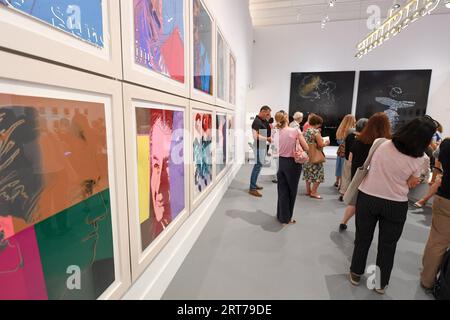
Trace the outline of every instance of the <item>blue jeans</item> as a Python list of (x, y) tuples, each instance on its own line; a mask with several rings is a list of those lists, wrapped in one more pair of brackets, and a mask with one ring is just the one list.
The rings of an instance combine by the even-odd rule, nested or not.
[(257, 186), (257, 181), (263, 165), (264, 165), (265, 161), (266, 153), (267, 151), (264, 145), (264, 148), (259, 148), (258, 149), (256, 145), (254, 145), (253, 149), (255, 156), (255, 160), (256, 162), (253, 168), (250, 181), (250, 189), (252, 190), (256, 190)]
[(345, 160), (345, 157), (339, 157), (339, 155), (336, 159), (336, 165), (335, 176), (338, 177), (342, 177), (343, 168)]

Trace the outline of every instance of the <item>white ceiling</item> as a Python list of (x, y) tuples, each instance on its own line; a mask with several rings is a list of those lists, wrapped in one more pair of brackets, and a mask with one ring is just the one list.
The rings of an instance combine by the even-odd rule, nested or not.
[[(308, 23), (321, 22), (328, 14), (330, 21), (336, 21), (364, 19), (368, 17), (367, 8), (371, 5), (378, 5), (381, 10), (381, 16), (386, 17), (389, 10), (394, 3), (405, 4), (410, 0), (336, 0), (334, 7), (329, 7), (329, 0), (250, 0), (250, 11), (254, 27), (263, 26)], [(444, 5), (445, 0), (441, 0), (439, 7), (432, 13), (437, 14), (450, 14), (450, 9), (447, 9)]]

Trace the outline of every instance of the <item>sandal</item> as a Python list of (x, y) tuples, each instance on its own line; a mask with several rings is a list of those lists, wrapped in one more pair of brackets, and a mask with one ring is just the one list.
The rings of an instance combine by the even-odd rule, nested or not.
[(293, 219), (287, 224), (294, 224), (297, 222), (295, 221), (297, 220)]
[(310, 197), (314, 199), (323, 199), (320, 195), (316, 195), (310, 194)]
[(414, 207), (419, 208), (423, 208), (423, 205), (418, 202), (417, 202), (413, 204)]

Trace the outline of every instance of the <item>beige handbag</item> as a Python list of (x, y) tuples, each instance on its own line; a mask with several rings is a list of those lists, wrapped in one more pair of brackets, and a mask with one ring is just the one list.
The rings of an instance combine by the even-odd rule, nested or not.
[(343, 197), (344, 202), (346, 205), (350, 205), (355, 206), (357, 200), (359, 187), (367, 175), (369, 171), (371, 162), (373, 155), (380, 145), (389, 140), (381, 137), (375, 141), (370, 150), (367, 158), (363, 166), (358, 168)]

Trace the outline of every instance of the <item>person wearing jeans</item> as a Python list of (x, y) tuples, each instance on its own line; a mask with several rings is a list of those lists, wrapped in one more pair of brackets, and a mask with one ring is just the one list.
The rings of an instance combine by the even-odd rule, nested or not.
[(375, 152), (371, 161), (369, 172), (359, 187), (359, 193), (356, 205), (356, 229), (354, 250), (350, 269), (349, 280), (354, 285), (358, 285), (362, 276), (365, 272), (367, 256), (371, 245), (376, 225), (379, 224), (379, 231), (377, 261), (377, 269), (380, 273), (377, 277), (380, 281), (375, 289), (377, 293), (384, 294), (390, 279), (393, 266), (397, 243), (402, 234), (407, 215), (408, 205), (408, 195), (410, 188), (416, 187), (420, 182), (420, 176), (426, 150), (436, 129), (436, 123), (429, 117), (422, 117), (413, 120), (401, 128), (393, 135), (392, 140), (388, 140), (381, 144)]
[(435, 186), (437, 192), (433, 203), (432, 220), (432, 224), (428, 240), (425, 249), (423, 257), (423, 269), (421, 275), (421, 286), (426, 289), (432, 289), (435, 283), (436, 277), (444, 256), (450, 244), (450, 139), (446, 139), (440, 144), (439, 160), (442, 166), (443, 172), (443, 177), (437, 178)]
[(337, 188), (339, 188), (341, 183), (343, 170), (344, 166), (345, 156), (345, 139), (349, 130), (355, 128), (356, 123), (356, 119), (353, 115), (349, 114), (344, 117), (344, 118), (341, 122), (337, 130), (336, 135), (336, 139), (339, 146), (338, 152), (336, 160), (336, 167), (335, 171), (336, 181), (334, 185)]
[(254, 121), (252, 125), (252, 130), (254, 141), (253, 145), (253, 149), (255, 154), (255, 164), (252, 171), (251, 175), (250, 182), (249, 194), (258, 197), (262, 197), (262, 194), (258, 191), (264, 189), (256, 183), (257, 181), (263, 165), (265, 164), (265, 160), (267, 151), (267, 143), (272, 141), (270, 136), (268, 136), (268, 126), (267, 119), (271, 117), (271, 108), (267, 106), (264, 106), (260, 109), (260, 113), (256, 116)]
[(266, 158), (266, 149), (260, 148), (259, 149), (255, 142), (253, 145), (253, 150), (255, 158), (255, 164), (251, 174), (250, 185), (250, 191), (253, 190), (262, 190), (262, 187), (258, 186), (257, 183), (258, 178), (260, 174), (261, 170), (264, 165)]

